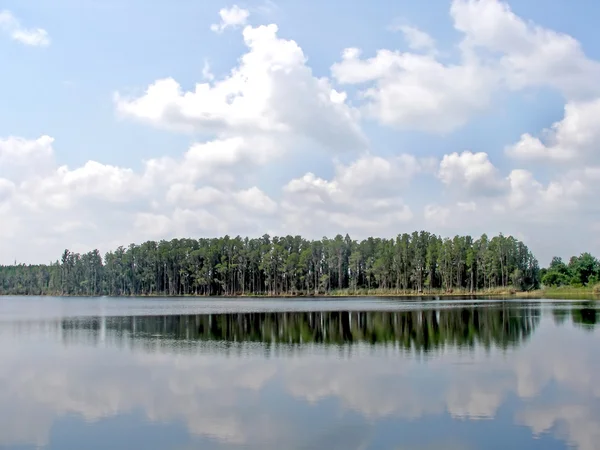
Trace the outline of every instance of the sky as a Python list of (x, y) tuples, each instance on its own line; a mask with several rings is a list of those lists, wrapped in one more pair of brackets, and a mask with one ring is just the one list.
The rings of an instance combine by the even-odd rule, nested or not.
[(0, 263), (45, 263), (58, 259), (63, 250), (106, 252), (120, 245), (180, 237), (296, 235), (312, 238), (348, 233), (357, 240), (369, 236), (389, 237), (422, 229), (444, 236), (504, 233), (525, 241), (544, 267), (554, 255), (566, 258), (588, 251), (600, 257), (600, 30), (600, 2), (589, 0), (541, 3), (537, 0), (432, 0), (427, 2), (379, 0), (368, 2), (266, 0), (231, 3), (211, 0), (54, 0), (3, 0), (0, 15)]

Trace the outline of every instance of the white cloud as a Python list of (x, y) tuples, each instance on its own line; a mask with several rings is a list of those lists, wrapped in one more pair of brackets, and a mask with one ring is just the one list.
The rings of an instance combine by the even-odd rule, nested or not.
[(211, 73), (211, 68), (210, 64), (207, 59), (206, 61), (205, 59), (202, 71), (202, 75), (204, 79), (210, 81), (214, 80), (214, 76), (212, 72)]
[(299, 136), (337, 151), (361, 150), (366, 148), (366, 139), (358, 123), (358, 113), (346, 103), (346, 95), (333, 89), (327, 79), (314, 77), (301, 48), (294, 41), (277, 38), (277, 25), (254, 27), (247, 26), (243, 31), (244, 42), (250, 50), (241, 57), (239, 67), (234, 68), (228, 76), (220, 80), (197, 84), (193, 91), (183, 92), (179, 84), (171, 78), (159, 80), (152, 84), (142, 96), (137, 98), (127, 98), (115, 93), (116, 106), (119, 113), (154, 125), (180, 131), (201, 131), (224, 137), (264, 134), (275, 137), (279, 134)]
[(204, 186), (197, 189), (193, 183), (183, 184), (185, 183), (178, 183), (170, 186), (165, 199), (171, 204), (175, 204), (193, 206), (201, 206), (218, 202), (224, 202), (227, 200), (227, 196), (223, 191), (211, 186)]
[(600, 76), (600, 63), (587, 58), (581, 48), (580, 43), (571, 36), (548, 29), (524, 20), (514, 14), (508, 4), (499, 0), (452, 0), (451, 12), (455, 28), (465, 35), (464, 47), (476, 50), (481, 49), (499, 53), (498, 69), (502, 71), (509, 86), (514, 89), (539, 86), (548, 86), (558, 89), (570, 98), (587, 97), (600, 94), (600, 87), (596, 81)]
[(516, 210), (529, 207), (543, 190), (542, 184), (537, 181), (532, 173), (526, 170), (518, 169), (512, 171), (508, 177), (511, 189), (508, 198), (508, 204), (510, 208)]
[(334, 64), (331, 69), (336, 80), (343, 84), (360, 84), (370, 82), (375, 83), (362, 92), (367, 102), (365, 109), (368, 114), (377, 118), (381, 123), (405, 129), (413, 129), (445, 133), (464, 125), (475, 112), (484, 110), (490, 105), (492, 88), (497, 78), (494, 71), (480, 64), (476, 61), (465, 58), (461, 64), (445, 64), (438, 61), (434, 56), (400, 52), (388, 50), (379, 50), (373, 58), (360, 59), (361, 52), (357, 49), (345, 49), (341, 62)]
[(279, 205), (260, 189), (255, 186), (246, 189), (236, 190), (218, 189), (212, 186), (203, 186), (197, 189), (194, 185), (175, 184), (170, 187), (166, 195), (166, 205), (159, 208), (168, 212), (157, 213), (141, 212), (135, 215), (134, 234), (139, 233), (154, 239), (175, 236), (187, 237), (200, 235), (208, 237), (212, 237), (226, 234), (259, 235), (265, 232), (264, 228), (277, 211)]
[(261, 190), (255, 186), (248, 189), (237, 192), (234, 195), (234, 199), (238, 202), (241, 207), (263, 214), (271, 214), (275, 212), (277, 208), (277, 204)]
[(415, 50), (435, 51), (436, 45), (435, 41), (430, 35), (419, 29), (413, 26), (407, 25), (405, 24), (394, 27), (397, 30), (402, 32), (407, 43), (410, 49)]
[(566, 103), (564, 117), (561, 121), (552, 124), (551, 128), (542, 131), (543, 140), (526, 133), (521, 138), (516, 144), (508, 147), (506, 151), (509, 156), (519, 160), (548, 161), (562, 164), (566, 163), (579, 165), (585, 162), (593, 162), (600, 163), (600, 128), (597, 123), (600, 116), (600, 98), (588, 102)]
[(441, 206), (436, 204), (430, 204), (425, 206), (424, 211), (424, 217), (427, 222), (432, 224), (441, 225), (446, 225), (451, 214), (450, 208)]
[[(163, 158), (146, 161), (141, 171), (89, 161), (80, 167), (70, 168), (56, 163), (50, 137), (44, 136), (34, 140), (13, 138), (0, 140), (0, 167), (8, 168), (4, 178), (0, 177), (0, 211), (4, 218), (0, 227), (0, 243), (3, 263), (13, 263), (15, 256), (21, 261), (47, 261), (58, 257), (65, 247), (75, 251), (88, 251), (97, 247), (103, 252), (119, 245), (149, 239), (182, 236), (212, 236), (224, 234), (262, 234), (278, 210), (278, 204), (259, 188), (246, 183), (245, 171), (268, 160), (271, 149), (254, 139), (246, 141), (235, 139), (194, 145), (180, 158)], [(28, 171), (17, 172), (23, 165)], [(247, 144), (257, 146), (248, 149)]]
[(45, 29), (39, 28), (24, 28), (19, 21), (10, 11), (2, 10), (0, 13), (0, 30), (7, 34), (11, 39), (19, 42), (25, 45), (43, 47), (50, 45), (50, 38), (48, 33)]
[(15, 189), (15, 187), (14, 183), (9, 180), (1, 178), (0, 179), (0, 204), (11, 196)]
[(365, 100), (364, 111), (384, 124), (404, 129), (415, 129), (439, 133), (450, 132), (466, 124), (471, 117), (492, 107), (494, 95), (504, 89), (517, 90), (532, 87), (547, 86), (558, 90), (571, 100), (586, 100), (600, 95), (600, 63), (586, 57), (579, 42), (570, 36), (529, 23), (515, 15), (507, 4), (499, 0), (452, 0), (450, 12), (455, 29), (463, 35), (456, 62), (444, 62), (439, 58), (434, 39), (423, 31), (406, 24), (397, 25), (393, 28), (402, 31), (411, 49), (415, 51), (426, 50), (429, 54), (402, 52), (390, 49), (380, 49), (371, 58), (361, 58), (361, 51), (355, 47), (344, 50), (342, 60), (331, 67), (332, 74), (341, 84), (367, 84), (361, 92)]
[(250, 14), (248, 10), (243, 9), (236, 5), (234, 5), (230, 8), (223, 8), (219, 11), (219, 15), (221, 20), (219, 24), (212, 24), (210, 28), (213, 32), (222, 33), (225, 29), (229, 27), (233, 28), (245, 25), (246, 24)]
[(52, 145), (55, 140), (49, 136), (45, 135), (35, 140), (28, 140), (18, 137), (13, 136), (6, 138), (0, 138), (0, 163), (2, 166), (9, 165), (27, 165), (33, 163), (42, 159), (46, 160), (53, 155)]
[[(562, 255), (566, 258), (584, 251), (600, 253), (599, 242), (589, 238), (590, 233), (589, 220), (600, 213), (600, 208), (595, 200), (600, 194), (600, 170), (598, 166), (581, 167), (574, 160), (572, 166), (542, 182), (533, 171), (519, 168), (512, 169), (505, 175), (492, 164), (485, 152), (474, 153), (466, 152), (443, 155), (437, 175), (447, 189), (423, 209), (423, 218), (431, 231), (443, 234), (459, 234), (502, 233), (517, 236), (527, 235), (526, 243), (544, 265), (555, 255)], [(573, 230), (573, 238), (568, 243), (554, 241), (553, 236), (566, 228)]]
[(205, 208), (200, 209), (183, 207), (177, 207), (166, 214), (159, 214), (143, 212), (137, 213), (135, 216), (134, 226), (131, 234), (137, 234), (145, 236), (146, 239), (159, 239), (173, 237), (186, 237), (193, 234), (198, 235), (215, 236), (225, 234), (233, 217), (228, 217), (227, 220), (223, 220)]
[(560, 217), (567, 213), (583, 213), (587, 203), (591, 201), (599, 192), (590, 173), (578, 170), (569, 172), (554, 180), (550, 181), (545, 185), (537, 180), (532, 172), (522, 169), (514, 169), (508, 176), (510, 187), (504, 206), (499, 206), (499, 213), (508, 209), (515, 211), (521, 211), (522, 214), (532, 218), (536, 216), (539, 221), (550, 220), (554, 222), (560, 221)]
[(477, 207), (476, 203), (474, 201), (471, 201), (467, 202), (458, 202), (457, 205), (458, 209), (462, 211), (467, 212), (476, 211)]
[(505, 187), (505, 182), (501, 178), (498, 171), (490, 161), (487, 153), (482, 152), (474, 153), (469, 151), (465, 151), (460, 154), (456, 152), (444, 156), (440, 164), (438, 176), (444, 184), (451, 186), (456, 185), (472, 194), (478, 195), (497, 194), (503, 191)]
[(401, 155), (397, 157), (385, 158), (374, 156), (365, 156), (348, 165), (337, 163), (335, 170), (335, 176), (329, 181), (318, 177), (312, 173), (307, 173), (303, 177), (290, 181), (284, 188), (284, 198), (282, 204), (285, 213), (284, 222), (285, 229), (310, 230), (311, 235), (317, 233), (315, 229), (326, 230), (334, 233), (350, 231), (362, 235), (369, 234), (386, 233), (402, 224), (408, 223), (412, 219), (413, 214), (402, 198), (411, 180), (419, 173), (423, 171), (423, 166), (417, 158), (409, 155)]
[[(2, 258), (9, 262), (24, 255), (22, 242), (31, 242), (29, 255), (36, 260), (57, 256), (63, 246), (85, 250), (98, 246), (105, 250), (117, 243), (138, 242), (152, 236), (239, 234), (298, 233), (314, 238), (349, 230), (354, 237), (379, 234), (388, 236), (427, 224), (435, 232), (482, 233), (502, 232), (532, 236), (528, 243), (544, 261), (549, 251), (574, 254), (587, 249), (600, 254), (600, 244), (590, 227), (596, 214), (600, 167), (596, 118), (600, 113), (598, 63), (587, 58), (575, 38), (540, 27), (516, 16), (505, 3), (495, 0), (453, 0), (449, 17), (461, 35), (456, 54), (439, 53), (433, 36), (410, 25), (399, 25), (410, 51), (383, 48), (366, 57), (358, 47), (345, 48), (342, 59), (330, 68), (335, 82), (354, 86), (346, 92), (326, 78), (316, 76), (303, 49), (293, 40), (280, 38), (277, 25), (249, 26), (247, 11), (235, 6), (220, 11), (219, 33), (229, 27), (239, 31), (247, 49), (227, 75), (213, 74), (205, 56), (201, 80), (189, 90), (172, 77), (158, 79), (137, 95), (115, 94), (115, 108), (120, 116), (176, 132), (188, 133), (198, 140), (179, 155), (165, 155), (142, 161), (140, 170), (123, 167), (98, 159), (75, 166), (57, 161), (49, 135), (29, 140), (16, 137), (0, 138), (0, 227)], [(430, 150), (416, 141), (411, 148), (398, 147), (399, 156), (382, 155), (364, 134), (361, 119), (370, 117), (401, 129), (448, 133), (462, 126), (474, 116), (503, 104), (494, 101), (502, 91), (539, 87), (551, 87), (566, 96), (564, 118), (542, 131), (529, 130), (501, 156), (488, 150), (499, 145), (496, 137), (483, 152), (451, 147), (441, 159), (427, 158)], [(551, 234), (566, 227), (574, 229), (573, 240), (556, 242)], [(546, 174), (523, 162), (555, 162)], [(15, 21), (7, 12), (0, 14), (3, 30)], [(374, 130), (374, 141), (382, 147), (380, 136)], [(276, 173), (284, 164), (285, 174)], [(402, 134), (397, 142), (408, 142)]]

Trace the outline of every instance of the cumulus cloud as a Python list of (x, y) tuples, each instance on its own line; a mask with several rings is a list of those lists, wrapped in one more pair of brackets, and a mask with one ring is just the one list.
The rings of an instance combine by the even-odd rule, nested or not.
[(2, 10), (0, 13), (0, 30), (9, 36), (13, 40), (25, 45), (30, 46), (45, 47), (51, 44), (50, 38), (48, 32), (42, 28), (26, 28), (22, 26), (20, 22), (10, 11)]
[(0, 163), (5, 164), (17, 164), (21, 165), (28, 164), (42, 158), (46, 158), (53, 155), (52, 144), (54, 140), (52, 137), (45, 135), (35, 140), (28, 140), (18, 137), (12, 136), (4, 139), (0, 138)]
[(425, 55), (387, 50), (380, 50), (371, 58), (361, 59), (361, 50), (353, 48), (344, 50), (342, 61), (334, 64), (331, 69), (334, 77), (341, 84), (371, 84), (362, 93), (367, 102), (365, 109), (368, 114), (378, 119), (381, 123), (405, 129), (413, 129), (436, 132), (449, 132), (465, 124), (475, 112), (485, 110), (490, 104), (492, 87), (496, 80), (495, 72), (473, 60), (465, 60), (458, 64), (444, 64), (431, 55)]
[(386, 158), (367, 155), (348, 165), (337, 163), (334, 177), (330, 180), (323, 179), (312, 173), (307, 173), (303, 177), (292, 180), (285, 186), (282, 207), (285, 213), (285, 228), (313, 230), (317, 228), (334, 232), (350, 231), (360, 234), (382, 232), (386, 233), (407, 223), (412, 219), (413, 214), (402, 198), (411, 180), (418, 174), (425, 171), (428, 166), (428, 161), (421, 161), (413, 156), (404, 154), (396, 157)]
[(265, 165), (280, 155), (282, 150), (273, 137), (264, 136), (256, 137), (242, 137), (239, 136), (193, 144), (184, 154), (181, 158), (165, 157), (146, 160), (144, 178), (151, 183), (178, 183), (183, 182), (192, 183), (202, 179), (210, 179), (221, 184), (230, 184), (250, 168)]
[[(510, 170), (505, 174), (492, 164), (486, 152), (465, 152), (444, 155), (440, 162), (437, 176), (445, 188), (443, 197), (447, 197), (446, 202), (437, 199), (423, 208), (423, 217), (429, 227), (441, 233), (479, 233), (483, 230), (508, 233), (518, 236), (527, 233), (527, 238), (522, 237), (544, 265), (556, 254), (570, 255), (585, 251), (598, 252), (597, 243), (585, 238), (593, 232), (588, 218), (600, 214), (600, 209), (594, 199), (600, 194), (597, 181), (600, 177), (600, 169), (596, 166), (581, 166), (585, 160), (578, 156), (573, 158), (571, 167), (542, 182), (531, 170), (518, 168)], [(580, 236), (566, 244), (551, 239), (567, 225), (573, 230), (579, 230), (573, 235)], [(535, 228), (535, 233), (528, 233), (531, 228)], [(546, 244), (553, 241), (551, 248)]]
[(425, 221), (430, 224), (442, 225), (446, 225), (450, 216), (452, 212), (450, 208), (441, 206), (437, 204), (429, 204), (424, 207), (424, 213), (423, 211)]
[[(453, 0), (448, 16), (460, 36), (454, 55), (437, 49), (435, 37), (407, 23), (395, 27), (403, 34), (409, 51), (385, 48), (365, 56), (360, 48), (348, 47), (331, 69), (331, 79), (315, 75), (304, 51), (295, 40), (280, 38), (277, 25), (248, 26), (248, 11), (234, 5), (219, 12), (221, 22), (213, 27), (218, 33), (230, 28), (241, 34), (246, 50), (226, 76), (214, 76), (206, 58), (200, 81), (189, 90), (173, 77), (140, 81), (146, 88), (138, 92), (115, 92), (114, 107), (120, 118), (195, 137), (188, 149), (142, 161), (139, 168), (122, 167), (97, 157), (78, 166), (63, 164), (53, 152), (54, 139), (50, 136), (28, 139), (12, 136), (0, 139), (0, 234), (3, 262), (55, 258), (65, 246), (80, 251), (154, 238), (224, 234), (298, 233), (310, 237), (349, 232), (355, 237), (378, 234), (388, 236), (425, 226), (439, 234), (499, 232), (531, 236), (527, 242), (543, 261), (550, 251), (568, 255), (585, 250), (600, 253), (594, 225), (600, 173), (596, 118), (599, 112), (598, 63), (588, 58), (575, 38), (541, 27), (515, 15), (507, 4), (497, 0)], [(425, 148), (388, 147), (385, 155), (367, 138), (362, 120), (372, 118), (398, 129), (448, 133), (468, 123), (473, 116), (492, 109), (503, 90), (517, 91), (533, 87), (550, 87), (565, 96), (564, 118), (542, 130), (530, 130), (517, 141), (508, 142), (504, 156), (482, 147), (484, 151), (450, 148), (438, 160)], [(572, 241), (556, 240), (553, 234), (568, 227), (575, 230)], [(544, 161), (554, 162), (543, 175), (532, 164)], [(2, 28), (15, 23), (12, 15), (1, 13)], [(284, 175), (274, 172), (287, 162)], [(32, 241), (28, 251), (19, 243)]]
[(435, 40), (430, 35), (416, 27), (405, 24), (402, 24), (391, 27), (396, 31), (401, 31), (410, 49), (414, 50), (435, 51), (436, 47)]
[(223, 79), (197, 84), (193, 91), (183, 92), (179, 84), (172, 78), (158, 80), (147, 88), (142, 96), (133, 98), (117, 93), (115, 99), (117, 110), (121, 115), (177, 131), (200, 131), (223, 137), (256, 135), (266, 133), (272, 136), (280, 134), (301, 136), (334, 151), (365, 150), (366, 139), (358, 122), (359, 115), (346, 101), (346, 94), (333, 89), (327, 79), (314, 77), (302, 50), (295, 41), (278, 38), (278, 25), (271, 24), (267, 26), (245, 27), (243, 31), (244, 42), (250, 51), (241, 57), (239, 66)]
[(438, 54), (433, 37), (416, 28), (405, 24), (397, 25), (393, 28), (402, 31), (412, 51), (427, 50), (427, 55), (380, 48), (373, 57), (361, 58), (361, 49), (348, 47), (343, 53), (342, 60), (332, 66), (331, 71), (336, 80), (342, 84), (366, 85), (362, 91), (365, 112), (383, 124), (404, 129), (416, 129), (439, 133), (450, 132), (466, 124), (472, 116), (490, 108), (495, 93), (504, 89), (515, 90), (542, 86), (556, 89), (569, 99), (577, 101), (600, 95), (600, 88), (596, 80), (600, 78), (600, 63), (588, 58), (583, 51), (579, 42), (571, 36), (530, 23), (515, 15), (508, 4), (499, 0), (452, 0), (450, 14), (454, 27), (462, 36), (455, 62), (445, 62)]
[(451, 15), (456, 29), (464, 34), (463, 46), (469, 49), (500, 53), (500, 58), (497, 65), (509, 87), (515, 89), (536, 86), (546, 86), (558, 89), (569, 98), (587, 97), (600, 94), (600, 88), (595, 81), (600, 77), (600, 63), (586, 57), (579, 42), (571, 36), (551, 30), (525, 20), (517, 16), (506, 2), (498, 0), (452, 0)]
[(213, 32), (222, 33), (225, 29), (229, 27), (233, 28), (245, 25), (250, 14), (248, 10), (243, 9), (236, 5), (234, 5), (230, 8), (223, 8), (219, 11), (219, 15), (221, 20), (219, 24), (212, 24), (210, 28)]
[[(146, 239), (198, 235), (214, 236), (227, 233), (244, 234), (261, 234), (278, 209), (278, 204), (258, 187), (244, 183), (243, 168), (261, 164), (260, 152), (246, 146), (258, 141), (225, 140), (194, 145), (179, 158), (165, 157), (146, 161), (140, 171), (91, 161), (74, 168), (57, 164), (52, 146), (53, 138), (45, 136), (36, 139), (11, 138), (0, 140), (0, 169), (8, 169), (2, 178), (0, 170), (0, 210), (4, 217), (0, 224), (1, 262), (10, 263), (16, 258), (39, 262), (57, 258), (65, 247), (75, 251), (88, 251), (99, 246), (102, 252), (129, 242), (139, 242)], [(265, 156), (263, 162), (267, 160), (268, 147), (262, 146)], [(239, 163), (239, 174), (235, 175), (234, 169)], [(34, 245), (22, 246), (26, 240)], [(23, 165), (27, 170), (18, 172)]]
[(469, 151), (465, 151), (460, 154), (456, 153), (444, 155), (439, 168), (438, 176), (445, 185), (457, 185), (473, 194), (495, 194), (501, 192), (505, 186), (504, 180), (501, 179), (499, 172), (489, 160), (487, 153), (483, 152), (473, 153)]
[(528, 133), (524, 134), (519, 141), (506, 149), (508, 155), (519, 160), (576, 164), (580, 165), (585, 162), (600, 163), (600, 128), (597, 123), (600, 116), (600, 97), (587, 102), (569, 103), (565, 104), (564, 118), (542, 132), (543, 140), (535, 137)]

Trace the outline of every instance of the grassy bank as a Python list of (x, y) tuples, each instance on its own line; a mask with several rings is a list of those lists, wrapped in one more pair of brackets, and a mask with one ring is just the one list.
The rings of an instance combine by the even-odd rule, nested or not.
[[(440, 290), (426, 290), (419, 292), (413, 290), (379, 289), (352, 289), (334, 290), (327, 293), (322, 293), (317, 296), (332, 297), (429, 297), (431, 296), (443, 298), (502, 297), (528, 298), (575, 299), (600, 299), (600, 284), (594, 286), (574, 288), (575, 287), (545, 288), (529, 291), (518, 291), (512, 288), (497, 288), (474, 291), (453, 289), (452, 291)], [(291, 297), (302, 296), (309, 296), (305, 294), (298, 295), (287, 295)]]
[(567, 286), (559, 287), (550, 287), (528, 292), (520, 292), (516, 294), (517, 297), (524, 298), (537, 298), (562, 299), (600, 299), (600, 283), (594, 286), (576, 287)]
[[(600, 284), (587, 287), (569, 287), (547, 288), (523, 292), (509, 287), (480, 290), (473, 292), (468, 290), (454, 289), (450, 291), (435, 289), (419, 292), (412, 290), (380, 289), (350, 289), (334, 290), (327, 292), (321, 292), (317, 294), (313, 292), (261, 293), (241, 293), (230, 295), (222, 295), (216, 297), (231, 298), (288, 298), (341, 297), (410, 297), (418, 298), (422, 297), (457, 298), (498, 297), (527, 298), (534, 299), (538, 298), (583, 300), (594, 299), (600, 300)], [(206, 298), (206, 296), (189, 294), (183, 295), (168, 296), (157, 294), (145, 294), (136, 297), (163, 298), (179, 298), (183, 297), (196, 298)], [(63, 296), (67, 297), (70, 295), (45, 293), (41, 296)], [(131, 297), (127, 295), (115, 297)], [(7, 295), (0, 292), (0, 296)], [(77, 295), (83, 297), (87, 295)]]
[(378, 297), (383, 298), (387, 297), (425, 298), (431, 297), (444, 298), (477, 298), (494, 297), (534, 299), (546, 298), (553, 299), (582, 300), (596, 299), (600, 300), (600, 285), (593, 287), (572, 288), (546, 288), (529, 291), (517, 291), (512, 288), (499, 288), (480, 290), (473, 292), (455, 289), (450, 291), (432, 289), (421, 292), (410, 290), (382, 289), (350, 289), (334, 290), (327, 292), (321, 292), (317, 294), (313, 292), (279, 293), (267, 294), (263, 293), (251, 294), (250, 293), (225, 296), (223, 297), (244, 298), (311, 298), (315, 297), (350, 298)]
[(479, 290), (471, 293), (469, 290), (455, 289), (449, 291), (434, 289), (426, 289), (421, 292), (413, 290), (381, 289), (351, 289), (333, 290), (328, 293), (324, 294), (325, 296), (338, 297), (426, 297), (432, 296), (439, 297), (471, 297), (476, 296), (480, 297), (487, 296), (506, 296), (515, 295), (516, 291), (511, 288), (498, 288), (494, 289)]

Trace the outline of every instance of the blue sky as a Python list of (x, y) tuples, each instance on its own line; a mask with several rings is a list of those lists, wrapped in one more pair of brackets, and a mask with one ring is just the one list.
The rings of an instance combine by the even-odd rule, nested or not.
[[(161, 238), (228, 234), (298, 233), (312, 237), (348, 232), (358, 238), (370, 235), (388, 236), (423, 228), (445, 235), (506, 232), (524, 238), (544, 265), (554, 253), (566, 257), (589, 249), (600, 254), (600, 217), (593, 203), (600, 164), (594, 115), (600, 93), (594, 88), (600, 57), (597, 26), (600, 5), (592, 1), (540, 3), (532, 0), (461, 0), (348, 2), (236, 2), (237, 9), (248, 13), (219, 33), (210, 29), (221, 20), (218, 12), (235, 6), (222, 1), (58, 0), (51, 4), (30, 0), (7, 0), (0, 24), (0, 56), (3, 68), (0, 89), (0, 193), (0, 211), (12, 217), (0, 225), (0, 261), (48, 261), (66, 247), (78, 251)], [(197, 94), (185, 108), (179, 101), (184, 97), (151, 97), (145, 90), (159, 80), (172, 79), (183, 92), (194, 91), (196, 83), (208, 83), (212, 89), (229, 76), (244, 54), (252, 54), (239, 79), (216, 91), (220, 104)], [(250, 111), (222, 106), (245, 89), (256, 98)], [(44, 29), (48, 41), (28, 43), (18, 31), (33, 33)], [(521, 140), (524, 132), (536, 139), (555, 123), (565, 125), (542, 141)], [(433, 45), (418, 46), (410, 38), (410, 30), (428, 34)], [(332, 88), (347, 95), (342, 104), (323, 99)], [(341, 56), (348, 47), (361, 49), (352, 59)], [(49, 145), (34, 144), (43, 135), (53, 139)], [(238, 84), (249, 74), (255, 77), (240, 90)], [(277, 24), (276, 34), (259, 26)], [(205, 147), (210, 142), (223, 142), (225, 146)], [(149, 172), (148, 160), (161, 170)], [(202, 78), (208, 66), (213, 78)], [(574, 107), (565, 118), (565, 105)], [(155, 106), (158, 116), (146, 115)]]

